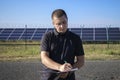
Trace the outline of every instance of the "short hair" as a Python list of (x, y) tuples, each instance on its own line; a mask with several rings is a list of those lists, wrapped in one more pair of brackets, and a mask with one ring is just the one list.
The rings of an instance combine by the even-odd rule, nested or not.
[(51, 18), (53, 19), (54, 15), (55, 16), (59, 18), (63, 16), (63, 15), (68, 19), (66, 12), (62, 9), (57, 9), (53, 11), (52, 14)]

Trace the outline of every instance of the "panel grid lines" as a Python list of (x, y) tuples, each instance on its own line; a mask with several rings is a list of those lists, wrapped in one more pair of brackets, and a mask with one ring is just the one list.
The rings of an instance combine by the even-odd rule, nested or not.
[(26, 29), (25, 28), (19, 37), (18, 41), (19, 40), (20, 40)]
[(15, 27), (11, 32), (9, 36), (8, 36), (6, 40), (8, 40), (12, 34), (15, 30)]

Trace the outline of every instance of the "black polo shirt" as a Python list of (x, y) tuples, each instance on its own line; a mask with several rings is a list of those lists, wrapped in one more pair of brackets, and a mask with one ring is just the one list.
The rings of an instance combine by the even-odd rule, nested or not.
[[(74, 64), (75, 55), (76, 56), (80, 56), (84, 55), (84, 51), (83, 49), (82, 42), (79, 36), (75, 34), (68, 30), (67, 29), (66, 33), (63, 34), (59, 33), (55, 30), (53, 31), (52, 31), (45, 33), (43, 37), (42, 36), (41, 47), (41, 51), (45, 51), (49, 52), (49, 57), (56, 62), (61, 63), (59, 64), (64, 64), (65, 62), (66, 61), (72, 65)], [(57, 75), (57, 74), (50, 71), (49, 70), (51, 69), (49, 69), (43, 65), (41, 72), (42, 71), (43, 71), (41, 75), (41, 80), (54, 80), (54, 79)], [(66, 79), (60, 79), (60, 78), (57, 80), (75, 80), (75, 74), (73, 73), (68, 75)], [(54, 71), (53, 69), (52, 71)]]
[(45, 34), (42, 38), (41, 47), (41, 51), (45, 51), (49, 52), (49, 57), (56, 62), (63, 64), (64, 64), (65, 61), (67, 61), (67, 62), (72, 64), (73, 66), (74, 62), (75, 56), (79, 56), (84, 55), (84, 51), (83, 49), (82, 42), (79, 36), (75, 34), (68, 30), (67, 29), (66, 33), (63, 34), (59, 33), (55, 30), (53, 31), (52, 31), (45, 33)]

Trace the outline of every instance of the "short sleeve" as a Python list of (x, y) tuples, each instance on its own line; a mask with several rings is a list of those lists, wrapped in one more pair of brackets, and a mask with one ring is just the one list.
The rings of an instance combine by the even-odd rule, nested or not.
[(80, 38), (81, 37), (77, 37), (75, 42), (76, 42), (75, 52), (75, 56), (80, 56), (84, 55), (84, 51), (82, 41)]
[(48, 51), (49, 52), (50, 51), (49, 46), (49, 40), (50, 42), (49, 37), (49, 33), (45, 33), (42, 37), (41, 44), (41, 51)]

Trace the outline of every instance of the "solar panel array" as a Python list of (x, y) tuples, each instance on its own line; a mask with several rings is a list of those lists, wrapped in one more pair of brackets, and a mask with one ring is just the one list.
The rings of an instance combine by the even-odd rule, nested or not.
[[(69, 28), (69, 30), (75, 33), (80, 36), (83, 41), (109, 41), (107, 40), (112, 41), (120, 41), (120, 28), (118, 27), (116, 28)], [(53, 30), (53, 28), (26, 28), (28, 29), (24, 28), (0, 28), (0, 40), (6, 40), (4, 41), (11, 40), (41, 40), (43, 34), (48, 31)]]

